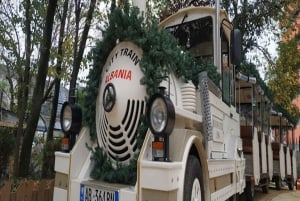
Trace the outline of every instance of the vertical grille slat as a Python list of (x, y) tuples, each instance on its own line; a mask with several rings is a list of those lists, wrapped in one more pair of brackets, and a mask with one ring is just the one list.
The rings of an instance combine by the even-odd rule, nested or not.
[(100, 129), (99, 129), (101, 134), (100, 134), (103, 146), (106, 148), (106, 141), (107, 143), (106, 138), (107, 126), (108, 124), (107, 119), (105, 115), (104, 114), (101, 122), (102, 122), (100, 125)]
[(130, 113), (128, 117), (127, 122), (125, 126), (125, 131), (127, 132), (129, 129), (131, 123), (132, 125), (132, 120), (135, 108), (135, 101), (134, 100), (130, 101), (132, 102), (132, 106), (130, 108), (130, 112), (128, 113)]
[(127, 118), (127, 116), (129, 113), (130, 103), (130, 99), (129, 101), (128, 99), (127, 104), (125, 115), (122, 121), (123, 126), (124, 125)]
[(133, 111), (133, 114), (135, 109), (134, 120), (132, 121), (128, 121), (131, 122), (131, 128), (128, 133), (128, 138), (130, 139), (132, 134), (136, 133), (136, 126), (138, 121), (139, 123), (138, 118), (140, 117), (139, 113), (140, 113), (139, 109), (140, 103), (139, 105), (139, 101), (137, 101), (136, 108), (135, 108), (131, 111)]

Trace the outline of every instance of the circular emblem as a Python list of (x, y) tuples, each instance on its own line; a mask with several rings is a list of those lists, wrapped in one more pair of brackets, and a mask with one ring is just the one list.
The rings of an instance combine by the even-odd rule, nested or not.
[(110, 112), (113, 108), (115, 104), (116, 98), (116, 94), (114, 85), (111, 83), (109, 83), (105, 88), (103, 94), (103, 105), (104, 109), (106, 112)]

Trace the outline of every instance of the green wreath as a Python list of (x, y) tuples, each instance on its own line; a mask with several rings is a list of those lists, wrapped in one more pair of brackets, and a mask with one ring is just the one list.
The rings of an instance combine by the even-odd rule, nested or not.
[[(146, 86), (147, 95), (150, 96), (157, 92), (158, 88), (158, 84), (162, 81), (164, 77), (172, 72), (178, 77), (182, 76), (187, 80), (193, 80), (197, 86), (197, 78), (192, 76), (202, 71), (206, 70), (211, 78), (215, 83), (219, 83), (220, 79), (220, 75), (216, 71), (215, 66), (202, 63), (202, 65), (196, 64), (193, 57), (189, 53), (182, 50), (179, 46), (177, 41), (167, 30), (159, 28), (158, 21), (154, 19), (150, 20), (146, 23), (144, 19), (140, 14), (138, 8), (130, 6), (127, 0), (123, 7), (112, 6), (111, 12), (108, 23), (103, 31), (103, 40), (97, 42), (96, 46), (90, 53), (90, 57), (93, 61), (93, 67), (89, 73), (86, 91), (86, 98), (84, 104), (84, 121), (90, 127), (91, 139), (96, 140), (95, 116), (96, 106), (96, 98), (92, 100), (90, 97), (97, 97), (98, 89), (100, 81), (99, 76), (109, 54), (116, 44), (116, 41), (131, 41), (143, 49), (143, 57), (140, 64), (141, 71), (145, 74), (140, 83)], [(133, 158), (128, 166), (117, 164), (116, 168), (113, 167), (111, 161), (104, 151), (99, 146), (95, 149), (91, 149), (93, 153), (92, 159), (95, 165), (91, 173), (91, 177), (98, 180), (102, 180), (110, 182), (116, 182), (130, 184), (135, 184), (136, 180), (136, 165), (138, 154)], [(138, 149), (142, 147), (143, 140), (148, 127), (144, 118), (142, 118), (141, 123), (138, 129), (137, 140)]]

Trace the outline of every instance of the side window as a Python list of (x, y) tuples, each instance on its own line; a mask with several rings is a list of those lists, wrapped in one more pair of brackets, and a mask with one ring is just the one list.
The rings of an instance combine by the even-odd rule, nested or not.
[(221, 47), (222, 55), (221, 53), (222, 59), (221, 58), (222, 72), (222, 95), (223, 101), (229, 105), (232, 103), (235, 103), (231, 100), (234, 98), (232, 95), (234, 84), (232, 81), (233, 81), (233, 75), (232, 66), (230, 65), (229, 56), (229, 44), (228, 39), (227, 39), (223, 30), (222, 28), (221, 31)]
[(230, 94), (231, 88), (230, 84), (231, 80), (231, 73), (229, 68), (225, 66), (222, 66), (222, 91), (223, 101), (229, 105), (230, 103)]

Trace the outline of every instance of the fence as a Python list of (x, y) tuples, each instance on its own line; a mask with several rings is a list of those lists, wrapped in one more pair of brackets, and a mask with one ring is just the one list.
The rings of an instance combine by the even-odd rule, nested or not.
[(12, 189), (13, 187), (11, 183), (7, 182), (4, 186), (0, 187), (0, 201), (52, 201), (53, 197), (54, 179), (50, 180), (44, 180), (36, 181), (30, 180), (21, 182), (16, 189), (16, 190)]

